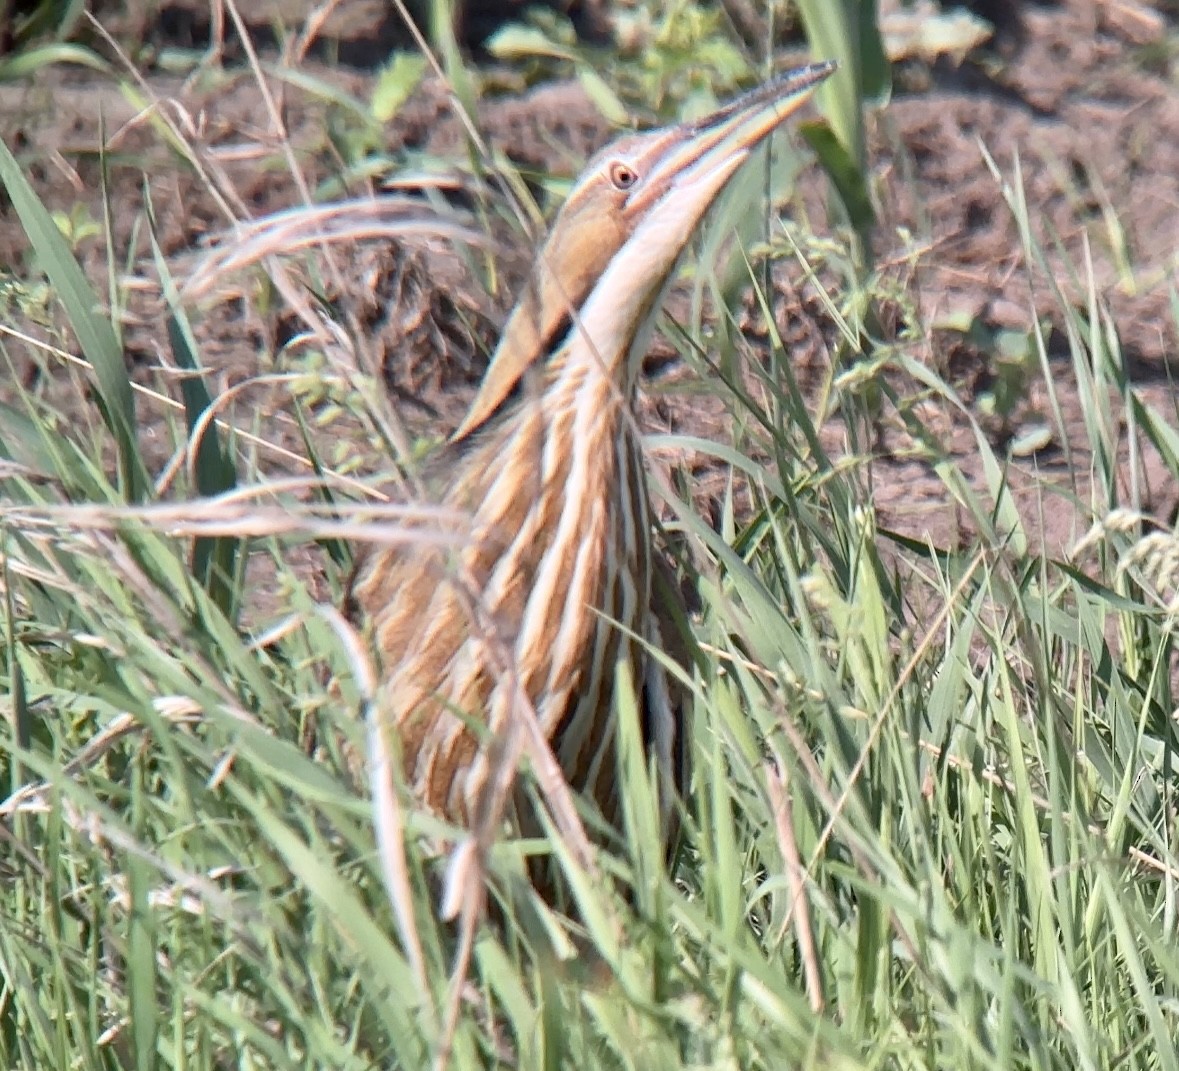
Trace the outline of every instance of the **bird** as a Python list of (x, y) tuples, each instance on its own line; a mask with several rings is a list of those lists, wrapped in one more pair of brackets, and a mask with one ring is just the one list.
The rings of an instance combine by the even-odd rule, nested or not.
[(835, 71), (835, 62), (820, 62), (785, 72), (699, 119), (620, 137), (592, 157), (556, 216), (465, 417), (422, 475), (422, 485), (442, 504), (470, 518), (466, 539), (457, 550), (428, 540), (375, 548), (356, 566), (351, 600), (365, 621), (380, 670), (374, 717), (394, 746), (407, 788), (430, 811), (460, 826), (469, 825), (495, 772), (495, 739), (505, 733), (522, 692), (569, 786), (595, 803), (608, 824), (619, 824), (615, 694), (618, 663), (627, 663), (639, 705), (644, 746), (658, 771), (660, 824), (670, 839), (675, 797), (686, 781), (685, 693), (657, 651), (684, 653), (683, 608), (677, 586), (653, 540), (653, 513), (635, 412), (640, 369), (665, 292), (702, 218), (744, 162)]

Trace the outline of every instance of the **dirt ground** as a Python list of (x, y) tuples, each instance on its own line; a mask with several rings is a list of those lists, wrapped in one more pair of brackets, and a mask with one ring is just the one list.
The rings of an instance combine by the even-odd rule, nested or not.
[[(1066, 445), (1082, 472), (1090, 464), (1076, 382), (1045, 272), (1024, 262), (1018, 226), (979, 150), (984, 145), (1008, 179), (1018, 159), (1033, 231), (1048, 251), (1050, 271), (1069, 298), (1085, 308), (1085, 284), (1073, 274), (1090, 258), (1099, 296), (1110, 305), (1132, 377), (1149, 402), (1178, 424), (1171, 377), (1177, 330), (1171, 306), (1179, 245), (1179, 93), (1168, 48), (1178, 29), (1175, 14), (1130, 2), (1063, 0), (1059, 4), (1002, 4), (993, 47), (978, 61), (902, 67), (891, 103), (871, 120), (872, 178), (880, 209), (875, 248), (918, 314), (911, 355), (938, 368), (976, 408), (999, 374), (986, 349), (940, 327), (952, 318), (993, 332), (1030, 329), (1033, 309), (1048, 320), (1051, 375), (1070, 442), (1051, 432), (1038, 450), (1011, 458), (1011, 480), (1032, 532), (1057, 553), (1088, 527), (1087, 488), (1067, 480)], [(226, 74), (186, 78), (151, 72), (141, 90), (160, 110), (143, 110), (106, 77), (79, 70), (47, 72), (28, 84), (0, 85), (0, 134), (27, 165), (35, 186), (51, 207), (102, 217), (98, 144), (105, 128), (116, 249), (129, 296), (123, 327), (139, 381), (167, 385), (169, 360), (160, 318), (159, 283), (144, 222), (145, 191), (149, 192), (161, 248), (178, 280), (190, 276), (212, 237), (226, 233), (230, 221), (211, 188), (233, 191), (230, 212), (254, 218), (300, 203), (279, 126), (310, 188), (339, 172), (328, 138), (339, 115), (324, 95), (270, 75), (273, 115), (249, 72), (228, 63)], [(354, 315), (411, 430), (444, 433), (457, 422), (480, 377), (488, 347), (530, 261), (530, 243), (506, 223), (496, 227), (500, 289), (494, 298), (474, 279), (471, 256), (441, 242), (368, 242), (337, 250), (344, 285), (322, 283), (328, 298)], [(522, 169), (571, 176), (612, 131), (575, 82), (547, 83), (527, 89), (507, 71), (477, 112), (480, 131)], [(194, 309), (203, 359), (221, 390), (277, 369), (275, 354), (301, 327), (290, 315), (268, 312), (254, 281), (220, 286)], [(916, 459), (909, 433), (885, 415), (869, 474), (881, 526), (950, 547), (971, 530), (928, 461)], [(427, 79), (372, 146), (392, 161), (462, 159), (467, 137), (440, 85)], [(774, 315), (805, 388), (816, 392), (831, 360), (835, 336), (821, 302), (793, 265), (777, 265)], [(716, 404), (673, 388), (683, 374), (662, 346), (652, 363), (661, 388), (644, 402), (643, 419), (653, 429), (715, 435), (725, 416)], [(1033, 429), (1053, 425), (1048, 387), (1037, 371), (1005, 422), (977, 411), (1000, 453)], [(301, 436), (286, 402), (288, 385), (245, 387), (237, 412), (265, 414), (263, 435), (302, 454)], [(1122, 435), (1124, 492), (1139, 487), (1143, 507), (1169, 520), (1179, 494), (1150, 447), (1142, 447), (1136, 479), (1129, 471), (1130, 445)], [(947, 406), (934, 406), (923, 417), (980, 488), (983, 475), (969, 423)], [(367, 100), (374, 73), (345, 66), (339, 46), (329, 64), (321, 47), (300, 61), (302, 74)], [(167, 44), (169, 35), (200, 39), (207, 29), (180, 18), (185, 6), (162, 4), (155, 22), (129, 26), (112, 15), (112, 32)], [(339, 42), (368, 41), (382, 5), (357, 0), (337, 8)], [(164, 114), (178, 123), (216, 173), (204, 179), (167, 147), (157, 118)], [(0, 208), (0, 268), (21, 275), (27, 247), (15, 213)], [(12, 347), (24, 387), (52, 393), (66, 389), (45, 366)], [(81, 240), (78, 250), (100, 293), (106, 293), (106, 252), (101, 238)], [(816, 231), (825, 227), (823, 184), (816, 170), (803, 178), (802, 196)], [(163, 416), (144, 410), (162, 465), (169, 453)], [(821, 430), (830, 450), (841, 452), (847, 429), (834, 417)], [(717, 471), (688, 457), (706, 496)], [(329, 461), (348, 452), (334, 424)], [(288, 462), (270, 456), (262, 468), (281, 473)]]

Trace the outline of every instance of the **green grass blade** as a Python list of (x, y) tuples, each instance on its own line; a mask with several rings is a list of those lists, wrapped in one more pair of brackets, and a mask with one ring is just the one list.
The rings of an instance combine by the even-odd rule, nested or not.
[(48, 276), (94, 373), (104, 419), (114, 437), (119, 459), (120, 490), (126, 501), (139, 501), (147, 494), (149, 483), (137, 442), (134, 398), (121, 347), (109, 322), (96, 311), (100, 304), (52, 217), (36, 195), (6, 144), (0, 141), (0, 180), (6, 188), (41, 266)]

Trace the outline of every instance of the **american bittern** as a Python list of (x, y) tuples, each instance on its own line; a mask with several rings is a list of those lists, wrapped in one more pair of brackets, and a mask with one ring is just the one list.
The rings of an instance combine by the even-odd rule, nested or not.
[[(594, 156), (557, 217), (526, 289), (509, 319), (478, 395), (435, 468), (443, 488), (439, 501), (473, 516), (473, 538), (453, 559), (435, 545), (382, 549), (360, 568), (353, 595), (370, 620), (383, 669), (379, 716), (397, 737), (408, 783), (430, 808), (456, 821), (469, 820), (489, 775), (488, 741), (507, 726), (519, 688), (527, 697), (570, 785), (591, 795), (609, 821), (617, 820), (613, 683), (619, 660), (628, 661), (641, 702), (645, 740), (668, 787), (678, 783), (679, 710), (664, 667), (650, 652), (667, 644), (665, 603), (674, 589), (658, 581), (643, 453), (633, 413), (639, 369), (663, 292), (686, 245), (718, 194), (750, 154), (835, 68), (824, 62), (784, 74), (703, 119), (622, 138)], [(504, 650), (514, 670), (504, 673)]]

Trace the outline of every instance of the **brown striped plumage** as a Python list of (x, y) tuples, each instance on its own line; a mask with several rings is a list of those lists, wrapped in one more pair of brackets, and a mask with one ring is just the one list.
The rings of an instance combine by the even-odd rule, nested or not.
[[(378, 550), (360, 569), (353, 595), (369, 619), (384, 672), (378, 714), (397, 736), (407, 780), (427, 806), (455, 820), (468, 820), (489, 771), (488, 737), (469, 723), (483, 723), (493, 737), (507, 724), (516, 682), (526, 694), (570, 784), (592, 796), (609, 820), (616, 820), (613, 693), (617, 662), (628, 661), (642, 701), (646, 738), (669, 789), (677, 779), (678, 706), (666, 672), (648, 648), (668, 649), (671, 584), (656, 581), (648, 494), (633, 413), (637, 374), (664, 287), (703, 214), (748, 154), (834, 69), (825, 63), (786, 74), (703, 120), (621, 139), (593, 158), (557, 218), (527, 288), (511, 317), (469, 415), (426, 477), (443, 503), (474, 517), (473, 539), (458, 553), (426, 544)], [(504, 672), (505, 654), (515, 674)]]

